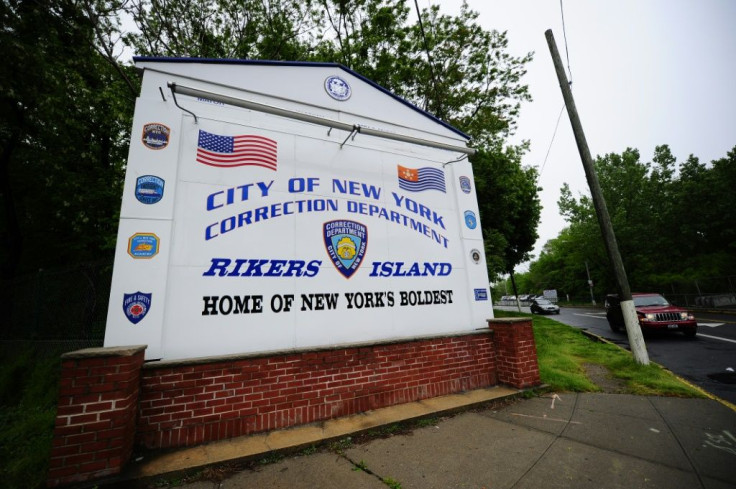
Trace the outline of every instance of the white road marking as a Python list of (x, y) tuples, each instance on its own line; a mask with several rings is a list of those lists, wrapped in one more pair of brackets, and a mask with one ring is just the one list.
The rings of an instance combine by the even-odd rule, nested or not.
[(607, 317), (603, 316), (598, 315), (601, 314), (605, 315), (605, 313), (587, 313), (583, 314), (577, 313), (572, 313), (577, 316), (590, 317), (598, 319), (607, 319), (605, 318)]
[(723, 325), (726, 323), (706, 323), (698, 322), (698, 326), (700, 326), (712, 328), (718, 327)]
[(727, 342), (736, 343), (736, 340), (729, 339), (715, 336), (708, 335), (700, 333), (699, 332), (698, 336)]
[(572, 424), (582, 424), (581, 422), (565, 420), (566, 419), (549, 418), (545, 416), (543, 417), (536, 416), (517, 413), (509, 413), (513, 416), (516, 416), (537, 419), (544, 420), (548, 421), (561, 422)]
[(555, 400), (560, 400), (558, 401), (562, 402), (561, 398), (555, 393), (552, 398), (551, 409), (554, 409)]

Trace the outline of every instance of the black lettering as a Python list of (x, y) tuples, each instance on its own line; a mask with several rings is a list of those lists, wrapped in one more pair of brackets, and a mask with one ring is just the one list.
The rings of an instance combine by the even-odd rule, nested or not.
[(331, 310), (337, 308), (337, 302), (339, 295), (340, 294), (334, 293), (332, 294), (325, 294), (325, 299), (327, 306), (327, 308)]
[(262, 313), (263, 311), (263, 296), (259, 295), (257, 296), (252, 296), (253, 304), (252, 312), (255, 313)]
[(235, 296), (235, 308), (233, 312), (235, 314), (241, 314), (239, 313), (247, 314), (251, 312), (248, 306), (249, 301), (251, 298), (251, 296), (245, 296), (239, 297), (241, 296)]
[(219, 305), (219, 312), (224, 315), (228, 315), (232, 312), (233, 302), (231, 296), (224, 296), (220, 298)]
[(204, 304), (204, 308), (201, 315), (218, 315), (217, 311), (216, 306), (218, 298), (217, 296), (205, 296), (203, 298)]

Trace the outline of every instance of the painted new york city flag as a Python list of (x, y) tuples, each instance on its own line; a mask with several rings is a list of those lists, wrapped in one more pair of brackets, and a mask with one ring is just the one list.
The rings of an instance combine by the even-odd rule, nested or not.
[(423, 167), (416, 169), (405, 167), (397, 164), (399, 187), (403, 190), (413, 192), (418, 192), (428, 190), (437, 190), (446, 193), (446, 189), (444, 172), (440, 169), (429, 167)]

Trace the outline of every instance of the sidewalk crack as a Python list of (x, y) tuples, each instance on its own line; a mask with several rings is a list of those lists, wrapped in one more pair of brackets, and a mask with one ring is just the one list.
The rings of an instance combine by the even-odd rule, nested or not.
[(649, 403), (653, 408), (670, 432), (677, 443), (681, 450), (691, 467), (693, 472), (696, 476), (702, 489), (705, 489), (705, 485), (698, 469), (694, 462), (673, 429), (673, 428), (662, 413), (652, 401), (651, 397), (647, 396), (646, 398)]
[(538, 465), (540, 461), (544, 458), (553, 445), (559, 440), (568, 428), (576, 411), (579, 397), (579, 393), (575, 393), (574, 403), (569, 417), (564, 428), (559, 432), (561, 433), (555, 435), (554, 439), (552, 439), (546, 448), (539, 456), (522, 475), (518, 479), (511, 487), (510, 489), (514, 489), (532, 470), (532, 469)]

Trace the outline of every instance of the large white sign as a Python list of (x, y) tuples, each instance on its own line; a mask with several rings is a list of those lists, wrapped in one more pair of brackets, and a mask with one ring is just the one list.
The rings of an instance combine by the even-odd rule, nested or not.
[(350, 344), (472, 330), (484, 327), (492, 313), (472, 169), (452, 151), (324, 127), (310, 122), (167, 91), (168, 82), (189, 83), (197, 88), (389, 132), (446, 144), (465, 144), (457, 132), (340, 66), (309, 65), (207, 64), (177, 60), (138, 60), (145, 69), (142, 92), (136, 106), (120, 222), (105, 341), (105, 346), (148, 344), (147, 359), (172, 359)]

